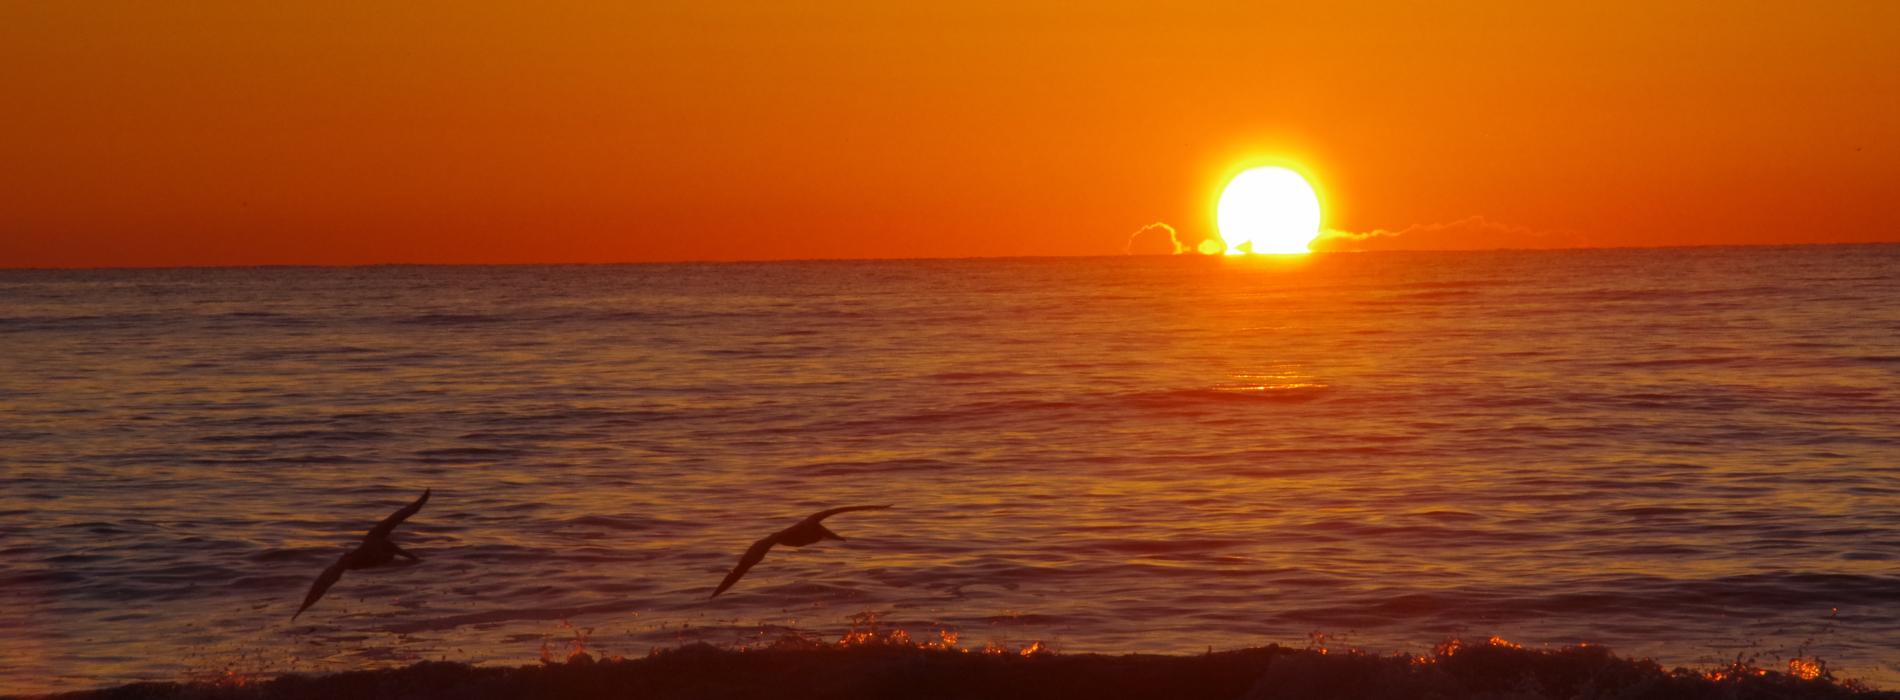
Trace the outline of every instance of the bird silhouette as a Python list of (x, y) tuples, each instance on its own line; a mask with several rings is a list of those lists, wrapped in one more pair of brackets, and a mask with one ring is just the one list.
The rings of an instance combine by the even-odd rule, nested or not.
[(293, 616), (293, 621), (322, 597), (329, 588), (339, 580), (344, 571), (376, 567), (389, 563), (398, 555), (413, 561), (419, 561), (418, 557), (402, 549), (390, 540), (393, 530), (408, 518), (421, 510), (430, 497), (430, 490), (426, 489), (423, 495), (412, 503), (398, 510), (371, 528), (357, 547), (345, 554), (321, 573), (311, 586), (301, 606)]
[(750, 569), (761, 561), (772, 547), (781, 544), (794, 547), (801, 547), (826, 539), (846, 540), (822, 525), (822, 521), (831, 516), (847, 512), (891, 508), (890, 504), (832, 508), (816, 513), (793, 525), (757, 541), (746, 551), (736, 566), (722, 581), (708, 599), (715, 598), (735, 584)]

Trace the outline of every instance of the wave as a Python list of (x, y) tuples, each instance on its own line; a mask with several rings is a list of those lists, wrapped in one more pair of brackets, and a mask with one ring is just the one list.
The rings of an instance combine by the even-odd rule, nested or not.
[(425, 313), (412, 315), (393, 317), (389, 320), (395, 323), (406, 325), (441, 326), (450, 327), (504, 323), (516, 320), (509, 317), (491, 314), (447, 313)]
[(1715, 366), (1762, 362), (1764, 358), (1749, 356), (1709, 356), (1705, 357), (1667, 358), (1605, 362), (1604, 366), (1613, 367), (1641, 369), (1698, 366)]
[(466, 447), (455, 447), (418, 450), (413, 452), (417, 460), (428, 462), (462, 462), (499, 460), (519, 456), (522, 451), (505, 448)]
[(382, 439), (393, 437), (392, 433), (379, 430), (326, 430), (316, 429), (253, 434), (219, 434), (207, 435), (196, 438), (197, 442), (217, 444), (222, 443), (241, 443), (309, 440), (331, 442), (353, 442)]
[(1303, 402), (1315, 400), (1331, 393), (1331, 388), (1326, 385), (1313, 383), (1222, 385), (1213, 387), (1130, 393), (1119, 398), (1121, 402), (1144, 408), (1187, 408), (1211, 404)]
[(555, 525), (562, 527), (602, 528), (610, 530), (631, 531), (644, 531), (659, 528), (678, 526), (678, 521), (656, 517), (637, 515), (586, 515), (555, 521)]
[(830, 460), (790, 466), (788, 468), (800, 474), (811, 476), (836, 476), (881, 473), (886, 472), (926, 472), (942, 470), (946, 471), (959, 469), (966, 466), (952, 461), (932, 459), (889, 459), (856, 461), (848, 460)]
[(490, 624), (509, 621), (528, 620), (548, 621), (569, 619), (585, 615), (606, 615), (626, 612), (638, 609), (639, 605), (628, 602), (616, 602), (594, 605), (562, 607), (539, 607), (488, 611), (387, 625), (385, 631), (396, 634), (411, 634), (449, 630), (465, 626)]
[(923, 375), (922, 379), (931, 381), (948, 382), (962, 382), (977, 383), (994, 380), (1023, 378), (1036, 376), (1028, 372), (1006, 371), (954, 371)]
[(557, 646), (544, 641), (540, 665), (488, 668), (438, 660), (400, 668), (319, 676), (289, 675), (271, 678), (227, 670), (190, 683), (142, 683), (59, 696), (68, 700), (119, 698), (498, 697), (553, 697), (576, 698), (662, 697), (883, 698), (910, 695), (931, 697), (1146, 698), (1209, 698), (1255, 700), (1290, 698), (1507, 698), (1527, 700), (1584, 697), (1651, 698), (1898, 698), (1834, 676), (1823, 660), (1798, 657), (1777, 668), (1763, 668), (1741, 661), (1710, 669), (1665, 668), (1650, 660), (1623, 658), (1600, 646), (1529, 650), (1500, 639), (1443, 642), (1427, 654), (1379, 655), (1318, 645), (1300, 650), (1276, 645), (1187, 656), (1062, 654), (1040, 641), (960, 648), (952, 631), (919, 643), (901, 630), (855, 629), (836, 644), (790, 634), (756, 648), (723, 648), (701, 643), (651, 652), (642, 659), (590, 654), (584, 635)]
[(1694, 620), (1712, 616), (1746, 616), (1748, 611), (1791, 608), (1852, 610), (1875, 617), (1900, 602), (1900, 582), (1889, 576), (1780, 572), (1704, 579), (1681, 580), (1654, 576), (1579, 577), (1562, 581), (1562, 586), (1463, 588), (1377, 594), (1281, 611), (1273, 615), (1287, 621), (1333, 626), (1371, 626), (1434, 620), (1456, 624), (1468, 620), (1505, 621), (1560, 615), (1653, 620)]

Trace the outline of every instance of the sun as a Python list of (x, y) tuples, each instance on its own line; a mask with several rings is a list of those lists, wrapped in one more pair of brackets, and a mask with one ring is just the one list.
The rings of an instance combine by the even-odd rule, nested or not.
[(1316, 190), (1299, 174), (1283, 167), (1260, 167), (1244, 171), (1233, 177), (1224, 188), (1217, 204), (1216, 223), (1229, 255), (1246, 254), (1303, 254), (1309, 252), (1309, 243), (1319, 235), (1321, 212)]

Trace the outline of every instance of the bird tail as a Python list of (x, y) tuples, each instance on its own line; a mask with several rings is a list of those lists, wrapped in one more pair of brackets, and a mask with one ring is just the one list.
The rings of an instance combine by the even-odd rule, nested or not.
[(818, 528), (823, 539), (834, 539), (842, 541), (847, 539), (820, 525)]

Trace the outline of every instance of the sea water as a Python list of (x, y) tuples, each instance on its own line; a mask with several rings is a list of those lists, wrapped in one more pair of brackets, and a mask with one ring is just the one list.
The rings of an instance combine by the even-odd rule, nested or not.
[[(1678, 666), (1821, 658), (1839, 675), (1900, 684), (1900, 245), (1352, 254), (1264, 258), (1173, 257), (550, 266), (0, 271), (0, 690), (40, 691), (232, 673), (328, 672), (436, 660), (530, 664), (548, 648), (632, 656), (692, 641), (746, 647), (793, 634), (832, 640), (864, 620), (966, 645), (1042, 643), (1061, 652), (1192, 652), (1267, 644), (1423, 651), (1448, 638), (1497, 635), (1528, 646), (1592, 644)], [(434, 496), (395, 536), (421, 562), (346, 573), (316, 606), (290, 621), (312, 580), (372, 525), (428, 488)], [(706, 598), (751, 543), (823, 507), (888, 503), (826, 522), (848, 541), (776, 549), (724, 596)]]

